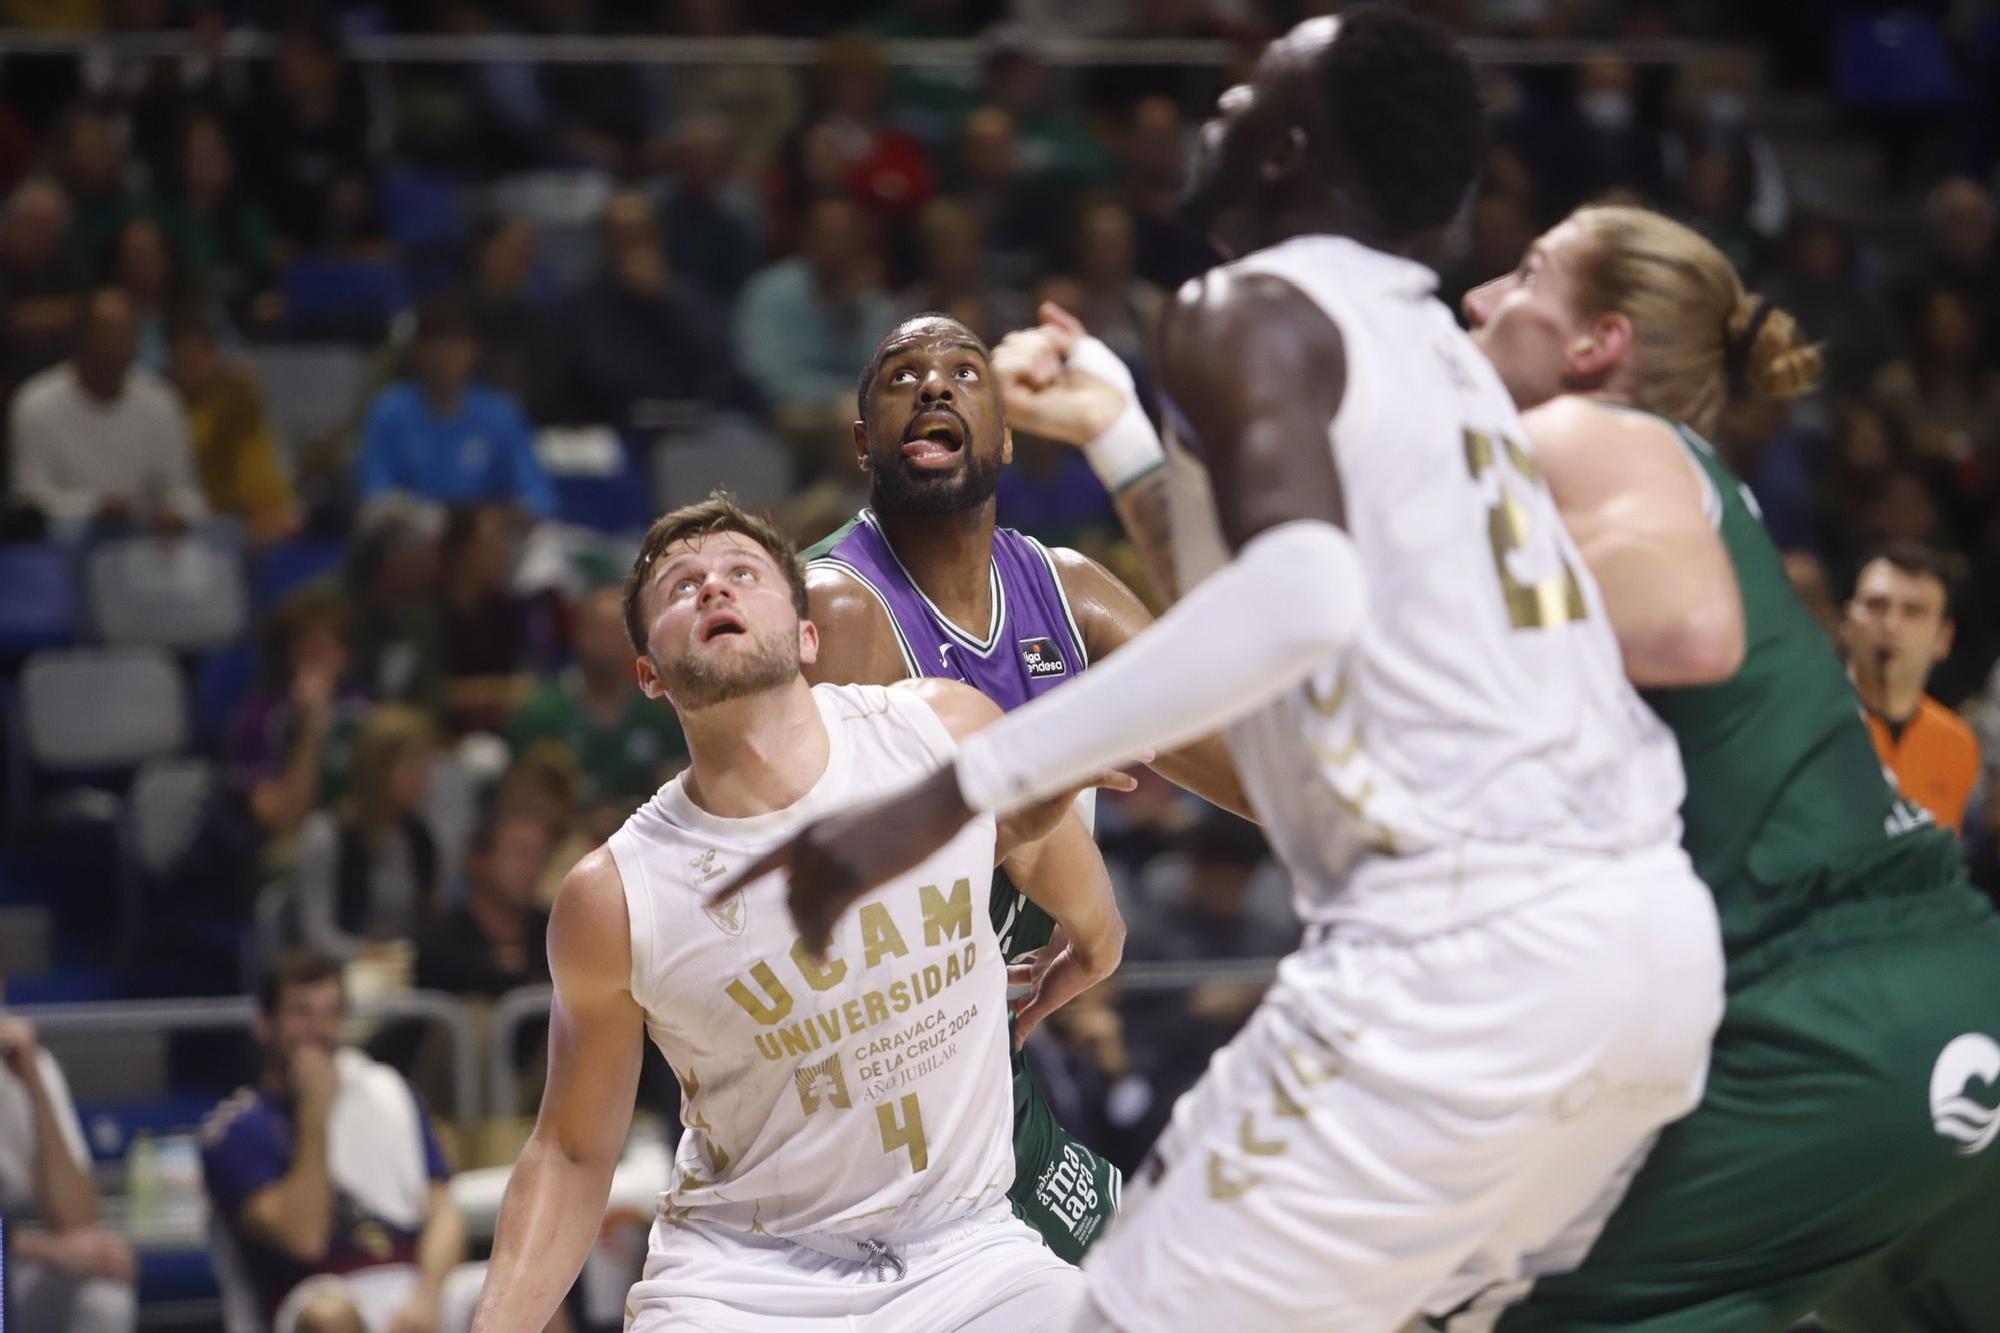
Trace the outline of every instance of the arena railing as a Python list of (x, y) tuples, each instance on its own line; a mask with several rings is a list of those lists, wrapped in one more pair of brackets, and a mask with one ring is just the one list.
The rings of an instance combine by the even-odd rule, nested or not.
[[(525, 1023), (547, 1019), (553, 990), (545, 985), (513, 989), (494, 1002), (487, 1022), (487, 1105), (490, 1115), (509, 1116), (518, 1112), (519, 1078), (514, 1059), (516, 1032)], [(1122, 996), (1187, 990), (1215, 982), (1266, 984), (1274, 979), (1280, 959), (1273, 958), (1195, 962), (1140, 962), (1123, 964), (1112, 980)]]
[[(114, 1001), (19, 1006), (18, 1013), (32, 1022), (43, 1037), (86, 1034), (251, 1029), (260, 1011), (257, 1001), (250, 997)], [(440, 992), (419, 990), (357, 1002), (350, 1007), (350, 1019), (363, 1022), (409, 1018), (432, 1022), (447, 1031), (451, 1047), (450, 1065), (455, 1117), (462, 1124), (474, 1124), (483, 1113), (478, 1065), (479, 1054), (471, 1021), (458, 997)]]
[[(823, 42), (813, 38), (765, 37), (700, 38), (642, 35), (602, 36), (489, 34), (471, 35), (374, 34), (346, 38), (345, 53), (358, 62), (440, 64), (471, 63), (723, 65), (778, 67), (811, 66), (818, 58)], [(1464, 45), (1480, 63), (1521, 66), (1577, 64), (1596, 56), (1613, 55), (1635, 64), (1682, 65), (1742, 51), (1730, 44), (1675, 38), (1597, 40), (1580, 38), (1522, 40), (1473, 38)], [(1044, 64), (1061, 67), (1142, 66), (1232, 66), (1254, 47), (1220, 39), (1138, 38), (1084, 38), (1049, 35), (1036, 40), (1033, 54)], [(0, 54), (100, 54), (136, 58), (206, 55), (194, 34), (183, 32), (78, 34), (0, 30)], [(876, 44), (885, 61), (896, 66), (978, 67), (993, 48), (979, 39), (936, 40), (890, 39)], [(274, 53), (277, 39), (270, 34), (240, 31), (226, 34), (217, 53), (224, 59), (262, 59)]]

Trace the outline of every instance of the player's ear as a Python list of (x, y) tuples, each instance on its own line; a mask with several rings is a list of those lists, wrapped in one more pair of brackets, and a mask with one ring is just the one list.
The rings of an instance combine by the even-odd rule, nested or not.
[(852, 423), (852, 440), (857, 463), (861, 471), (866, 472), (871, 471), (869, 444), (866, 423), (858, 419)]
[(641, 691), (647, 698), (655, 700), (665, 699), (666, 695), (664, 684), (649, 654), (642, 654), (635, 659), (635, 679)]
[(1630, 321), (1623, 313), (1609, 312), (1597, 318), (1586, 330), (1571, 341), (1568, 351), (1569, 370), (1575, 378), (1589, 382), (1597, 382), (1609, 377), (1625, 359), (1632, 347), (1633, 337)]
[(801, 619), (799, 630), (799, 641), (800, 661), (802, 666), (809, 666), (816, 662), (820, 645), (820, 636), (816, 625), (810, 619)]
[(1014, 447), (1011, 426), (1003, 424), (1001, 442), (1000, 459), (1003, 464), (1010, 464), (1013, 460)]
[(1955, 621), (1948, 616), (1941, 620), (1934, 648), (1934, 661), (1941, 662), (1951, 653), (1955, 637)]
[(1295, 174), (1299, 163), (1306, 155), (1308, 143), (1305, 128), (1295, 124), (1279, 139), (1261, 165), (1259, 174), (1267, 181), (1273, 183), (1289, 179)]

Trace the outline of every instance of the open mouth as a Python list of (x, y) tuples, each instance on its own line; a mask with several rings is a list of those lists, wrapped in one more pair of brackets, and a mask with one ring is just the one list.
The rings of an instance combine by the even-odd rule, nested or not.
[(700, 642), (707, 643), (724, 637), (748, 634), (747, 626), (736, 612), (724, 610), (712, 613), (702, 622), (699, 633)]
[(966, 427), (962, 418), (949, 408), (933, 408), (920, 413), (911, 420), (902, 441), (902, 455), (908, 461), (919, 466), (946, 466), (963, 448), (966, 442)]

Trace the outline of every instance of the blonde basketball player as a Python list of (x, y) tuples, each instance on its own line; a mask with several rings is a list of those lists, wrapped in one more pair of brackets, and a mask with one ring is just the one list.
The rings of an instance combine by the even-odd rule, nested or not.
[(984, 898), (997, 859), (1024, 873), (1020, 882), (1064, 886), (1043, 902), (1069, 941), (1040, 971), (1020, 1013), (1022, 1030), (1116, 966), (1123, 933), (1101, 865), (1066, 793), (1019, 818), (973, 820), (829, 930), (798, 936), (776, 877), (719, 903), (709, 897), (720, 883), (819, 814), (893, 791), (950, 759), (959, 738), (1001, 715), (997, 706), (961, 683), (926, 679), (896, 686), (807, 686), (800, 670), (818, 651), (802, 570), (788, 544), (766, 524), (719, 497), (656, 522), (627, 581), (627, 615), (643, 689), (677, 707), (693, 763), (567, 876), (551, 922), (552, 1015), (550, 1072), (539, 1119), (508, 1188), (476, 1328), (485, 1333), (540, 1329), (572, 1282), (594, 1237), (629, 1122), (643, 1039), (650, 1034), (681, 1080), (686, 1131), (627, 1313), (631, 1333), (836, 1333), (860, 1327), (891, 1333), (1019, 1333), (1062, 1328), (1082, 1297), (1082, 1278), (1009, 1211), (1013, 1164), (1005, 973)]
[[(1179, 1105), (1150, 1165), (1128, 1187), (1125, 1213), (1086, 1260), (1092, 1302), (1076, 1329), (1385, 1333), (1509, 1276), (1699, 1096), (1721, 1000), (1722, 964), (1714, 906), (1678, 844), (1683, 775), (1671, 737), (1625, 681), (1618, 646), (1589, 570), (1566, 535), (1505, 387), (1433, 293), (1434, 275), (1410, 257), (1457, 212), (1478, 167), (1482, 108), (1471, 66), (1438, 29), (1387, 5), (1305, 23), (1270, 48), (1205, 129), (1190, 205), (1237, 259), (1184, 288), (1163, 318), (1156, 361), (1175, 443), (1165, 456), (1182, 601), (1110, 660), (968, 741), (951, 767), (895, 798), (896, 835), (873, 836), (881, 814), (864, 808), (824, 820), (745, 873), (783, 867), (813, 914), (903, 870), (983, 811), (1004, 810), (1141, 747), (1167, 748), (1224, 724), (1246, 791), (1291, 874), (1307, 937), (1251, 1020)], [(1092, 451), (1104, 469), (1143, 477), (1143, 459), (1124, 461)]]

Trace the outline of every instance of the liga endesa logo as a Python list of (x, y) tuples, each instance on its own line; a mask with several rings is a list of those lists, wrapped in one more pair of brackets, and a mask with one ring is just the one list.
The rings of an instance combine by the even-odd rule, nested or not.
[(1956, 1144), (1960, 1155), (1975, 1155), (1989, 1146), (2000, 1133), (2000, 1105), (1988, 1105), (1987, 1101), (2000, 1100), (2000, 1045), (1984, 1033), (1965, 1033), (1947, 1044), (1934, 1065), (1930, 1086), (1930, 1102), (1935, 1132)]
[(1061, 677), (1066, 674), (1067, 664), (1060, 647), (1053, 639), (1044, 636), (1019, 640), (1018, 644), (1028, 676), (1032, 679)]

